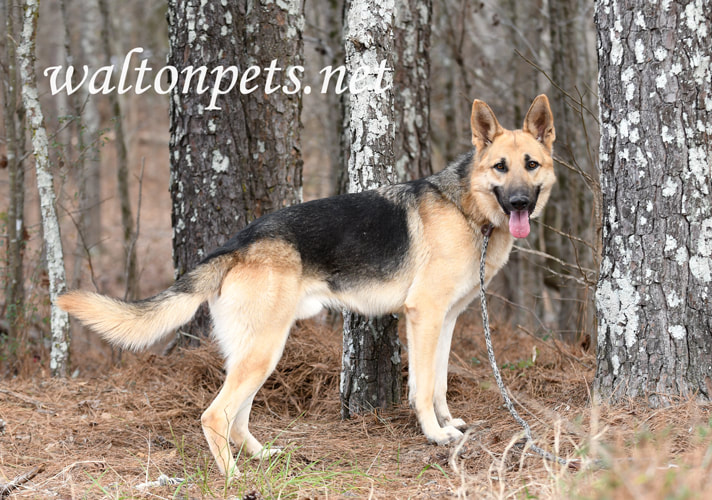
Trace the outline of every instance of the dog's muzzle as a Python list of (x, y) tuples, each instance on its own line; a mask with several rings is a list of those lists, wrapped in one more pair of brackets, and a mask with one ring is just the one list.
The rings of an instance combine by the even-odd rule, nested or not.
[(506, 189), (499, 186), (494, 188), (494, 193), (497, 200), (503, 210), (509, 217), (509, 230), (513, 237), (520, 238), (524, 238), (529, 235), (530, 229), (529, 218), (535, 209), (540, 191), (540, 187), (522, 187)]

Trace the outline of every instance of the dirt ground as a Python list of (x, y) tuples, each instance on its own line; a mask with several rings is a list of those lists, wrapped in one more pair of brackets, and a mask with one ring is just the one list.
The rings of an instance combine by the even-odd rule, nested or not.
[[(281, 458), (270, 461), (239, 459), (241, 474), (227, 484), (213, 464), (200, 428), (199, 416), (221, 385), (221, 358), (210, 345), (165, 356), (154, 354), (124, 354), (120, 367), (96, 360), (96, 369), (68, 381), (45, 377), (17, 378), (0, 382), (0, 483), (22, 482), (8, 493), (10, 498), (539, 498), (701, 498), (711, 479), (712, 444), (708, 407), (687, 402), (655, 412), (640, 405), (623, 408), (592, 407), (589, 397), (594, 358), (580, 349), (495, 329), (494, 341), (504, 379), (539, 444), (565, 458), (583, 458), (582, 464), (571, 468), (549, 463), (516, 444), (521, 430), (508, 413), (494, 384), (477, 320), (477, 310), (467, 314), (456, 331), (449, 380), (449, 398), (453, 414), (472, 424), (462, 447), (444, 447), (427, 444), (408, 405), (343, 421), (339, 417), (338, 383), (341, 347), (339, 333), (326, 324), (302, 323), (295, 328), (278, 369), (256, 397), (250, 425), (258, 439), (286, 449)], [(176, 480), (176, 484), (145, 486), (163, 475)], [(36, 475), (23, 483), (23, 474), (37, 471)]]

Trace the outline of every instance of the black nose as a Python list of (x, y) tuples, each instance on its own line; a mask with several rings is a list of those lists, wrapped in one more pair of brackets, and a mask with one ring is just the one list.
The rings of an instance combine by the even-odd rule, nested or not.
[(509, 203), (514, 210), (523, 210), (528, 208), (530, 203), (530, 199), (528, 195), (521, 193), (516, 193), (509, 197)]

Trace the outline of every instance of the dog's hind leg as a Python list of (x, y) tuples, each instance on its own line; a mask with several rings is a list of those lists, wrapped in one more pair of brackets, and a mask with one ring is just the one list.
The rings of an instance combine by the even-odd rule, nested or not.
[(227, 376), (219, 394), (203, 414), (201, 420), (208, 444), (220, 470), (225, 474), (234, 473), (235, 461), (230, 448), (228, 436), (250, 454), (259, 453), (263, 448), (247, 429), (252, 399), (274, 369), (281, 355), (296, 312), (298, 300), (298, 276), (288, 269), (263, 266), (250, 269), (237, 269), (225, 278), (220, 296), (210, 303), (214, 324), (214, 333), (226, 357)]
[(210, 449), (221, 471), (226, 474), (233, 472), (235, 464), (227, 437), (231, 436), (238, 446), (243, 446), (246, 451), (251, 454), (259, 453), (263, 446), (252, 436), (248, 429), (248, 422), (252, 399), (264, 382), (274, 369), (280, 357), (291, 325), (291, 320), (288, 326), (283, 324), (276, 328), (269, 328), (256, 335), (260, 336), (248, 346), (240, 362), (229, 367), (225, 382), (217, 397), (203, 414), (201, 421)]
[(252, 456), (259, 455), (265, 456), (277, 454), (283, 450), (274, 446), (267, 449), (251, 434), (248, 428), (249, 418), (254, 395), (245, 402), (235, 418), (230, 429), (230, 437), (237, 448)]
[(245, 401), (234, 419), (230, 428), (230, 437), (235, 446), (240, 450), (245, 452), (250, 455), (254, 455), (261, 452), (262, 446), (256, 438), (249, 432), (248, 427), (249, 418), (251, 410), (252, 403), (255, 395), (254, 394)]

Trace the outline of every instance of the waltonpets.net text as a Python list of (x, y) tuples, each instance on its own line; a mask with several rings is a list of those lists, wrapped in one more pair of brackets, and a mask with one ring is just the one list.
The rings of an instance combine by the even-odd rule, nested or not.
[[(132, 67), (136, 74), (135, 85), (128, 84), (132, 54), (142, 54), (143, 49), (139, 47), (129, 50), (121, 64), (118, 85), (112, 85), (112, 76), (117, 69), (115, 65), (101, 66), (92, 75), (87, 65), (83, 65), (81, 74), (77, 71), (79, 80), (75, 82), (75, 68), (70, 64), (63, 73), (63, 66), (49, 66), (44, 71), (44, 76), (48, 77), (52, 95), (65, 91), (69, 96), (86, 84), (89, 94), (107, 94), (115, 91), (122, 94), (132, 91), (139, 95), (151, 89), (160, 94), (168, 94), (178, 85), (179, 73), (183, 73), (184, 79), (180, 92), (186, 94), (193, 90), (200, 94), (210, 92), (210, 103), (206, 110), (217, 110), (222, 109), (215, 104), (219, 96), (237, 90), (242, 94), (249, 94), (261, 88), (256, 80), (262, 75), (264, 79), (264, 93), (268, 95), (278, 91), (288, 94), (295, 94), (301, 91), (308, 95), (311, 91), (310, 85), (301, 86), (305, 71), (303, 66), (279, 67), (278, 60), (272, 60), (268, 67), (250, 66), (240, 72), (239, 66), (217, 66), (213, 68), (188, 66), (179, 71), (175, 66), (163, 66), (154, 73), (146, 58), (141, 59), (138, 67)], [(384, 92), (391, 87), (392, 71), (383, 59), (377, 66), (370, 67), (366, 66), (357, 67), (353, 74), (347, 75), (345, 66), (327, 66), (319, 71), (322, 83), (320, 93), (325, 94), (333, 86), (333, 91), (340, 94), (347, 90), (354, 95), (364, 91)], [(289, 82), (282, 85), (274, 83), (281, 71)], [(213, 83), (207, 86), (205, 82), (208, 73), (214, 75)], [(153, 83), (144, 83), (153, 72)]]

